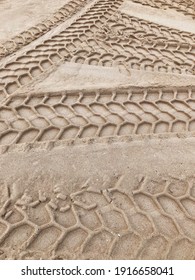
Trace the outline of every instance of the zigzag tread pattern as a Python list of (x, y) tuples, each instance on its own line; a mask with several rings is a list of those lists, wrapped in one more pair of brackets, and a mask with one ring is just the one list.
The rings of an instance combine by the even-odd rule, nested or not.
[(97, 138), (142, 135), (153, 135), (181, 133), (191, 133), (195, 132), (195, 91), (193, 87), (187, 88), (150, 88), (146, 89), (132, 88), (121, 88), (114, 90), (102, 90), (78, 92), (73, 91), (55, 94), (42, 94), (25, 96), (19, 95), (10, 97), (5, 103), (0, 106), (0, 145), (7, 145), (38, 142), (90, 138)]
[(174, 10), (183, 14), (187, 16), (189, 16), (195, 19), (195, 2), (192, 0), (177, 0), (173, 1), (169, 0), (132, 0), (133, 2), (144, 5), (145, 6), (150, 6), (154, 8), (165, 9), (163, 10), (169, 9)]
[[(123, 14), (119, 9), (123, 0), (111, 0), (84, 1), (72, 0), (50, 19), (14, 38), (0, 47), (0, 57), (4, 57), (29, 44), (25, 49), (15, 54), (13, 58), (6, 57), (0, 71), (0, 148), (13, 147), (19, 144), (59, 142), (65, 140), (119, 138), (125, 136), (156, 136), (167, 135), (168, 138), (177, 134), (195, 135), (195, 90), (194, 86), (173, 88), (160, 87), (152, 88), (124, 87), (111, 90), (67, 91), (54, 93), (22, 94), (21, 90), (64, 62), (70, 62), (107, 67), (120, 66), (124, 70), (132, 69), (159, 72), (194, 75), (195, 49), (195, 35), (170, 28)], [(182, 180), (167, 177), (157, 181), (147, 177), (141, 177), (137, 186), (132, 190), (125, 179), (126, 173), (104, 179), (101, 187), (90, 185), (91, 179), (78, 178), (74, 186), (67, 188), (62, 184), (53, 186), (52, 192), (26, 187), (25, 191), (20, 191), (22, 182), (9, 185), (0, 181), (0, 189), (3, 193), (0, 197), (0, 259), (179, 259), (195, 259), (195, 185), (193, 177)], [(174, 9), (194, 18), (193, 1), (142, 0), (138, 3), (154, 7)], [(58, 25), (82, 10), (89, 1), (92, 5), (63, 30), (41, 41), (41, 36)], [(31, 47), (30, 43), (37, 37), (40, 42)]]
[(36, 196), (31, 194), (31, 190), (26, 190), (24, 194), (17, 195), (17, 185), (10, 187), (11, 191), (7, 200), (4, 196), (4, 203), (0, 210), (0, 259), (14, 258), (19, 259), (43, 259), (77, 259), (81, 258), (94, 259), (100, 258), (105, 259), (195, 259), (195, 190), (194, 183), (191, 179), (182, 181), (168, 178), (160, 181), (153, 181), (144, 176), (135, 190), (129, 193), (128, 186), (125, 190), (123, 186), (124, 175), (119, 175), (114, 178), (110, 178), (109, 188), (103, 186), (101, 190), (90, 189), (90, 178), (82, 184), (81, 190), (74, 193), (66, 194), (62, 186), (54, 186), (52, 195), (39, 191)]
[(22, 48), (24, 46), (28, 44), (47, 33), (47, 32), (53, 28), (66, 20), (71, 17), (84, 7), (87, 3), (87, 1), (83, 0), (74, 0), (70, 1), (62, 7), (51, 16), (47, 19), (40, 23), (26, 30), (14, 37), (2, 43), (0, 43), (0, 58), (11, 54)]
[(12, 59), (2, 65), (0, 71), (0, 95), (6, 97), (20, 90), (24, 87), (34, 82), (52, 69), (65, 62), (72, 62), (82, 64), (106, 66), (108, 67), (119, 66), (125, 71), (131, 69), (169, 73), (194, 75), (195, 64), (194, 45), (194, 34), (183, 32), (139, 19), (134, 17), (128, 17), (120, 12), (119, 8), (123, 2), (122, 0), (115, 0), (111, 1), (105, 0), (100, 0), (93, 3), (81, 16), (76, 19), (66, 28), (33, 47), (29, 46), (29, 50), (23, 52), (17, 55)]

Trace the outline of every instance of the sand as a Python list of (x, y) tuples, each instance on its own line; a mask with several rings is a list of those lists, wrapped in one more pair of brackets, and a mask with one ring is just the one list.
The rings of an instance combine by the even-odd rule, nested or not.
[(0, 1), (0, 180), (0, 259), (155, 259), (195, 259), (195, 179), (194, 175), (195, 153), (195, 50), (194, 15), (190, 5), (184, 10), (183, 5), (187, 2), (178, 0), (171, 4), (166, 0), (163, 5), (156, 5), (154, 0), (141, 1), (131, 0), (53, 1), (51, 5), (47, 5), (46, 1), (6, 1)]
[(29, 28), (34, 26), (40, 23), (48, 18), (52, 16), (53, 13), (59, 9), (69, 1), (67, 0), (62, 0), (50, 1), (48, 6), (48, 1), (44, 0), (29, 0), (25, 1), (19, 0), (16, 1), (12, 0), (7, 0), (5, 1), (1, 1), (0, 6), (0, 43), (5, 42), (3, 41), (9, 40), (13, 37), (25, 31)]

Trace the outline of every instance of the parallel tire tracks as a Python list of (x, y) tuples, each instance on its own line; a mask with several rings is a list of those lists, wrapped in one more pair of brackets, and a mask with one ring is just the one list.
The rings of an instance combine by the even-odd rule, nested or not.
[[(59, 65), (65, 62), (111, 67), (115, 66), (145, 71), (162, 72), (169, 74), (194, 75), (195, 49), (195, 34), (184, 32), (126, 15), (119, 11), (123, 0), (111, 0), (84, 1), (72, 0), (48, 20), (20, 34), (0, 47), (0, 56), (3, 62), (0, 71), (0, 151), (5, 154), (1, 158), (12, 157), (12, 150), (22, 160), (21, 153), (27, 153), (33, 145), (42, 147), (54, 147), (51, 142), (63, 145), (67, 140), (71, 144), (76, 143), (95, 144), (102, 140), (113, 142), (128, 138), (134, 139), (157, 138), (179, 136), (195, 136), (195, 87), (166, 87), (162, 86), (144, 88), (129, 86), (112, 89), (66, 90), (60, 92), (36, 93), (29, 93), (28, 86), (40, 79)], [(0, 259), (98, 259), (195, 259), (195, 195), (194, 178), (176, 179), (173, 175), (160, 176), (159, 181), (145, 176), (138, 178), (138, 185), (132, 188), (130, 171), (118, 172), (118, 165), (113, 162), (113, 176), (98, 178), (86, 175), (84, 169), (81, 177), (76, 172), (71, 180), (56, 186), (51, 179), (45, 180), (46, 172), (37, 158), (33, 163), (36, 179), (30, 174), (26, 183), (23, 179), (9, 183), (0, 180), (0, 190), (2, 194), (0, 198)], [(62, 30), (42, 40), (41, 36), (73, 15), (76, 16), (78, 10), (81, 14)], [(154, 6), (154, 1), (159, 8), (175, 8), (181, 1), (164, 1), (142, 0), (141, 3)], [(186, 11), (187, 14), (193, 16), (191, 3)], [(40, 43), (30, 43), (38, 37)], [(180, 12), (187, 2), (182, 1)], [(127, 166), (128, 160), (124, 160), (124, 171)], [(43, 191), (42, 184), (46, 185), (47, 192)], [(7, 55), (15, 52), (13, 59)], [(68, 168), (58, 172), (68, 173)], [(38, 192), (36, 182), (41, 184)], [(70, 145), (70, 149), (73, 154), (75, 150)], [(95, 160), (90, 163), (93, 169)], [(87, 3), (92, 5), (86, 8)]]

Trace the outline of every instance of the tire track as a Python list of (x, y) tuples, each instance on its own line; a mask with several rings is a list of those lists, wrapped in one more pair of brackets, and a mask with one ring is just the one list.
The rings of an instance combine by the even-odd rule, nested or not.
[[(14, 247), (16, 259), (40, 258), (61, 259), (69, 258), (74, 259), (85, 258), (94, 259), (98, 258), (113, 259), (195, 259), (195, 253), (195, 199), (193, 187), (190, 180), (180, 181), (169, 179), (161, 181), (152, 181), (145, 178), (132, 195), (128, 194), (128, 189), (121, 191), (123, 184), (124, 175), (109, 179), (111, 184), (109, 189), (95, 190), (88, 190), (90, 178), (83, 185), (83, 190), (69, 194), (64, 193), (63, 187), (54, 187), (54, 194), (39, 192), (37, 201), (33, 197), (29, 189), (14, 201), (10, 200), (6, 201), (0, 211), (0, 225), (1, 235), (0, 239), (1, 259), (13, 258), (9, 250)], [(184, 206), (183, 200), (187, 201)]]
[(195, 93), (194, 88), (183, 88), (173, 89), (167, 88), (161, 89), (155, 88), (144, 90), (136, 88), (127, 88), (125, 89), (118, 89), (115, 91), (107, 91), (100, 90), (92, 92), (79, 92), (61, 93), (53, 95), (44, 94), (28, 96), (14, 96), (9, 98), (0, 108), (0, 145), (9, 145), (23, 143), (77, 139), (113, 137), (123, 136), (150, 135), (170, 134), (193, 132), (195, 131)]
[(19, 34), (11, 39), (6, 41), (2, 43), (0, 43), (0, 58), (4, 57), (13, 53), (20, 49), (24, 46), (31, 43), (33, 41), (42, 36), (52, 29), (53, 28), (57, 26), (77, 13), (86, 5), (88, 1), (84, 0), (70, 0), (69, 2), (62, 7), (51, 16), (47, 19), (40, 23)]
[[(155, 25), (150, 22), (142, 21), (141, 22), (137, 19), (120, 14), (118, 10), (123, 1), (121, 0), (115, 0), (111, 2), (107, 0), (102, 0), (95, 3), (68, 27), (64, 30), (53, 36), (49, 37), (40, 44), (18, 56), (3, 65), (0, 70), (0, 98), (4, 98), (26, 87), (42, 77), (47, 73), (55, 68), (60, 64), (65, 62), (84, 63), (91, 65), (98, 65), (110, 67), (115, 66), (122, 67), (125, 71), (128, 69), (136, 69), (148, 71), (154, 71), (179, 74), (194, 74), (194, 63), (195, 59), (194, 54), (194, 35), (164, 27), (159, 25)], [(169, 40), (165, 39), (165, 33), (169, 33)], [(149, 30), (144, 30), (144, 24), (149, 26)]]
[(132, 2), (133, 2), (144, 5), (154, 7), (152, 8), (157, 8), (165, 10), (167, 9), (174, 10), (183, 14), (187, 16), (189, 16), (195, 19), (195, 2), (192, 0), (178, 0), (174, 1), (168, 0), (157, 0), (159, 1), (153, 0), (132, 0)]

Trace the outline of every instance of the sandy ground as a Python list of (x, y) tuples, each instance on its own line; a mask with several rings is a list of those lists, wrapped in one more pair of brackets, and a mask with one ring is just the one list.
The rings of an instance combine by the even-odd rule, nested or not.
[(43, 80), (29, 87), (29, 91), (34, 93), (43, 92), (48, 92), (48, 87), (50, 91), (59, 91), (71, 89), (106, 88), (123, 86), (127, 85), (143, 87), (156, 86), (192, 86), (195, 84), (195, 80), (193, 76), (189, 75), (172, 75), (161, 73), (155, 73), (137, 70), (126, 71), (122, 71), (116, 67), (104, 67), (103, 70), (101, 66), (92, 66), (80, 64), (66, 63), (60, 66)]
[[(160, 140), (141, 141), (129, 143), (102, 144), (67, 147), (61, 146), (52, 150), (34, 150), (27, 152), (15, 152), (1, 156), (1, 169), (0, 174), (3, 184), (1, 185), (2, 201), (6, 201), (9, 195), (13, 205), (6, 219), (11, 222), (17, 219), (18, 225), (14, 230), (10, 229), (11, 235), (3, 241), (10, 246), (14, 246), (14, 250), (9, 250), (2, 245), (2, 258), (13, 258), (13, 256), (27, 258), (59, 258), (122, 259), (193, 259), (195, 247), (193, 242), (195, 226), (194, 221), (194, 209), (193, 202), (195, 197), (194, 180), (194, 139), (173, 139), (164, 141)], [(18, 245), (27, 241), (31, 235), (33, 242), (25, 249), (21, 249)], [(42, 233), (39, 237), (33, 238), (33, 233), (37, 225)], [(61, 237), (62, 233), (64, 238), (62, 243)], [(55, 217), (55, 221), (50, 217)]]
[(143, 5), (126, 0), (121, 7), (121, 11), (127, 14), (132, 15), (141, 19), (143, 19), (157, 23), (168, 27), (175, 28), (182, 31), (190, 32), (194, 33), (195, 28), (195, 24), (194, 20), (192, 20), (190, 16), (186, 16), (174, 10), (168, 9), (162, 11), (161, 9), (155, 8), (148, 6), (143, 6)]
[(22, 32), (35, 25), (43, 21), (53, 14), (57, 10), (69, 1), (67, 0), (58, 0), (49, 2), (45, 0), (29, 0), (25, 1), (19, 0), (16, 1), (12, 0), (8, 0), (4, 1), (0, 1), (0, 42), (8, 40)]
[[(190, 259), (195, 260), (195, 179), (194, 174), (195, 152), (195, 85), (194, 70), (195, 52), (194, 45), (195, 39), (193, 18), (170, 7), (166, 9), (147, 7), (132, 1), (115, 0), (89, 1), (52, 1), (49, 6), (47, 1), (8, 1), (0, 1), (0, 43), (13, 37), (12, 44), (5, 42), (0, 49), (0, 250), (0, 259)], [(59, 11), (62, 6), (61, 14), (54, 24), (21, 42), (20, 33), (35, 26)], [(13, 39), (18, 35), (19, 40)]]

